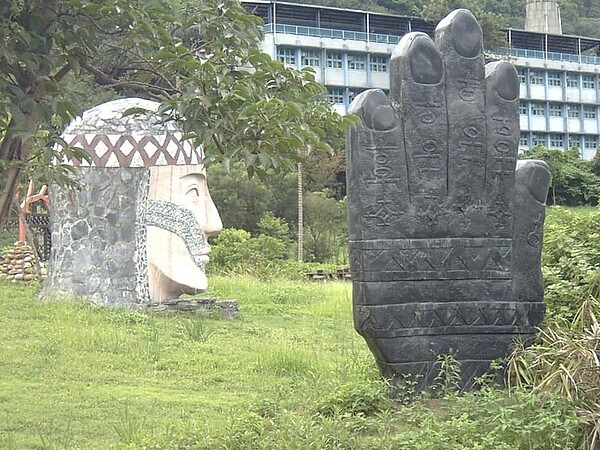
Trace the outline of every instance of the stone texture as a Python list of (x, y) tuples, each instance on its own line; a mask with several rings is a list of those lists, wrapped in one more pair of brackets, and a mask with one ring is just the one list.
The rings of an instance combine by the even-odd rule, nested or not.
[[(35, 253), (31, 247), (24, 242), (18, 241), (4, 254), (0, 256), (0, 280), (5, 280), (13, 282), (29, 282), (38, 279), (36, 258)], [(42, 266), (40, 269), (42, 277), (46, 275), (46, 268)]]
[(424, 33), (410, 33), (403, 37), (392, 55), (390, 100), (379, 90), (366, 91), (356, 98), (350, 110), (360, 116), (363, 124), (349, 132), (347, 147), (348, 210), (355, 327), (366, 340), (384, 376), (398, 380), (415, 376), (419, 389), (434, 383), (437, 356), (452, 354), (462, 365), (462, 387), (471, 388), (474, 378), (488, 370), (490, 361), (509, 354), (514, 338), (529, 340), (542, 320), (544, 309), (540, 260), (545, 197), (551, 175), (542, 161), (516, 162), (519, 133), (518, 103), (519, 85), (515, 68), (505, 61), (484, 66), (481, 28), (469, 10), (457, 10), (441, 21), (436, 30), (435, 43)]
[(149, 168), (78, 168), (80, 188), (76, 190), (68, 187), (53, 186), (50, 191), (52, 235), (53, 244), (49, 264), (49, 276), (43, 289), (42, 296), (49, 297), (67, 294), (87, 297), (100, 304), (128, 306), (144, 301), (137, 286), (138, 272), (148, 272), (137, 256), (138, 245), (146, 245), (141, 241), (145, 227), (141, 227), (136, 217), (137, 204), (144, 204), (147, 196)]
[[(110, 101), (87, 111), (68, 125), (61, 137), (70, 145), (83, 147), (90, 154), (91, 162), (70, 161), (79, 177), (80, 189), (74, 190), (53, 186), (51, 190), (53, 243), (50, 265), (51, 274), (41, 295), (54, 296), (64, 294), (89, 297), (98, 303), (129, 306), (155, 301), (174, 299), (185, 293), (194, 295), (206, 290), (207, 283), (204, 269), (210, 250), (206, 237), (221, 231), (222, 223), (208, 191), (202, 156), (202, 147), (195, 147), (191, 140), (181, 140), (181, 134), (173, 123), (163, 123), (157, 112), (160, 104), (137, 98)], [(144, 110), (142, 114), (127, 115), (130, 109)]]

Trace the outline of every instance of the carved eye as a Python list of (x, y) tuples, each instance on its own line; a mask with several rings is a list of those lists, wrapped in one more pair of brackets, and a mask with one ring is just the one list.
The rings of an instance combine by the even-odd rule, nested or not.
[(199, 197), (199, 189), (196, 187), (191, 187), (186, 193), (187, 196), (198, 197)]

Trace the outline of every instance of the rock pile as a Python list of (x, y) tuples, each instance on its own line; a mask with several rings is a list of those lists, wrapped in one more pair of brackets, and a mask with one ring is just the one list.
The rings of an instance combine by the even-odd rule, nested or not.
[(37, 278), (36, 271), (36, 267), (35, 254), (32, 248), (24, 242), (17, 241), (10, 250), (0, 257), (0, 279), (9, 280), (13, 282), (29, 282)]

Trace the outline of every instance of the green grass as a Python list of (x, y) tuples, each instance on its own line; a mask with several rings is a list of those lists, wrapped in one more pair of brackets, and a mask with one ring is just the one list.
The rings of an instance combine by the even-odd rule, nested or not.
[[(349, 284), (316, 285), (291, 283), (283, 285), (266, 284), (250, 279), (232, 280), (213, 279), (214, 293), (223, 298), (237, 298), (241, 315), (235, 320), (193, 316), (164, 317), (91, 307), (71, 302), (43, 303), (36, 301), (36, 287), (17, 287), (6, 284), (0, 286), (0, 410), (7, 416), (1, 418), (1, 436), (11, 436), (24, 448), (41, 448), (41, 436), (54, 443), (68, 433), (81, 448), (106, 448), (121, 438), (158, 433), (173, 427), (191, 427), (195, 434), (206, 435), (226, 425), (239, 411), (245, 411), (266, 398), (279, 399), (284, 403), (313, 401), (333, 383), (358, 379), (376, 379), (376, 371), (367, 350), (350, 327)], [(301, 398), (296, 397), (299, 387), (303, 387)], [(347, 356), (353, 351), (355, 362)]]
[(12, 247), (14, 243), (18, 240), (18, 232), (14, 231), (0, 231), (0, 252), (7, 250)]
[(352, 330), (351, 283), (262, 282), (248, 277), (214, 277), (208, 294), (221, 299), (237, 298), (240, 311), (238, 319), (229, 320), (211, 316), (178, 315), (174, 316), (151, 315), (94, 307), (73, 301), (39, 302), (36, 287), (0, 283), (0, 449), (286, 449), (455, 449), (574, 448), (579, 425), (572, 412), (557, 400), (543, 404), (529, 393), (510, 398), (503, 392), (485, 389), (482, 393), (405, 405), (387, 399), (387, 387), (379, 378), (375, 363), (363, 340)]

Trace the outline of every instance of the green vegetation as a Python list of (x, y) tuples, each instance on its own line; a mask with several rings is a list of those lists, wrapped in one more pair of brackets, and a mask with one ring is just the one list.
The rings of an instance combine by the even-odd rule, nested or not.
[[(245, 275), (211, 277), (210, 297), (239, 300), (240, 316), (232, 321), (213, 315), (162, 315), (101, 308), (74, 301), (39, 302), (36, 287), (0, 283), (0, 448), (13, 449), (325, 449), (561, 449), (594, 448), (591, 440), (597, 431), (598, 371), (593, 355), (598, 353), (598, 304), (588, 298), (598, 290), (598, 224), (600, 213), (596, 208), (579, 209), (549, 208), (543, 270), (564, 284), (548, 283), (549, 319), (538, 344), (512, 357), (511, 391), (497, 389), (481, 379), (481, 391), (457, 396), (454, 387), (459, 368), (450, 357), (440, 358), (439, 398), (409, 398), (411, 391), (399, 392), (396, 400), (388, 399), (388, 385), (380, 380), (374, 361), (363, 340), (352, 329), (351, 284), (346, 282), (312, 283), (279, 279), (268, 281)], [(276, 235), (282, 229), (271, 219), (263, 221), (262, 230)], [(574, 326), (563, 326), (568, 317)], [(568, 271), (569, 261), (578, 269)]]
[(575, 414), (558, 395), (545, 401), (520, 391), (511, 396), (487, 387), (480, 392), (456, 398), (449, 386), (443, 399), (423, 400), (406, 405), (388, 400), (386, 383), (380, 381), (372, 356), (351, 325), (350, 283), (313, 284), (281, 281), (268, 283), (245, 277), (213, 278), (211, 293), (221, 298), (237, 298), (241, 309), (239, 319), (227, 320), (212, 316), (172, 316), (146, 315), (124, 310), (110, 310), (68, 301), (41, 303), (36, 298), (36, 286), (1, 285), (0, 310), (0, 403), (3, 416), (0, 425), (0, 448), (65, 449), (75, 448), (168, 449), (332, 448), (345, 449), (516, 449), (575, 449), (581, 425)]
[(552, 318), (571, 321), (585, 300), (592, 296), (600, 300), (600, 208), (575, 208), (553, 207), (548, 209), (544, 233), (544, 242), (542, 258), (542, 267), (545, 283), (545, 300), (548, 306), (547, 315)]
[(104, 0), (54, 0), (47, 2), (28, 0), (10, 0), (0, 3), (0, 184), (0, 223), (7, 219), (20, 178), (28, 175), (65, 183), (70, 172), (68, 166), (52, 165), (53, 157), (85, 157), (79, 149), (67, 148), (58, 136), (66, 123), (92, 105), (121, 96), (139, 96), (159, 101), (161, 118), (167, 121), (176, 121), (186, 137), (204, 146), (207, 162), (219, 162), (228, 167), (236, 162), (243, 164), (249, 174), (264, 174), (266, 170), (286, 172), (293, 168), (301, 152), (310, 147), (314, 153), (333, 151), (326, 138), (339, 132), (356, 118), (336, 114), (325, 100), (325, 90), (310, 69), (298, 71), (272, 59), (258, 49), (261, 35), (259, 18), (249, 13), (235, 0), (174, 1)]
[[(265, 267), (265, 262), (296, 259), (297, 231), (298, 225), (297, 202), (297, 174), (291, 174), (281, 177), (273, 176), (263, 180), (247, 177), (240, 166), (233, 167), (229, 172), (220, 166), (209, 166), (208, 173), (211, 195), (219, 208), (225, 231), (213, 240), (212, 270), (221, 273), (233, 272), (238, 273), (253, 272), (254, 268)], [(345, 201), (340, 198), (341, 184), (332, 177), (321, 174), (315, 161), (305, 166), (306, 179), (304, 194), (304, 252), (306, 262), (329, 263), (340, 267), (348, 264), (346, 241), (347, 234)], [(340, 171), (339, 160), (333, 165)]]
[(1, 231), (0, 234), (0, 253), (6, 250), (12, 246), (18, 239), (18, 233), (14, 231)]
[(600, 372), (600, 362), (597, 357), (600, 346), (600, 301), (591, 296), (582, 304), (569, 326), (552, 320), (540, 334), (538, 342), (526, 349), (520, 348), (514, 353), (508, 365), (508, 371), (512, 375), (510, 379), (520, 387), (533, 388), (533, 391), (547, 397), (560, 396), (568, 400), (585, 425), (585, 447), (595, 450), (600, 444)]
[(549, 190), (547, 200), (547, 205), (564, 205), (568, 206), (591, 205), (597, 205), (600, 194), (600, 176), (598, 172), (600, 165), (600, 151), (591, 162), (581, 159), (579, 149), (575, 148), (566, 151), (561, 149), (548, 149), (542, 146), (537, 146), (518, 155), (523, 159), (543, 159), (548, 165), (552, 175), (552, 183)]

